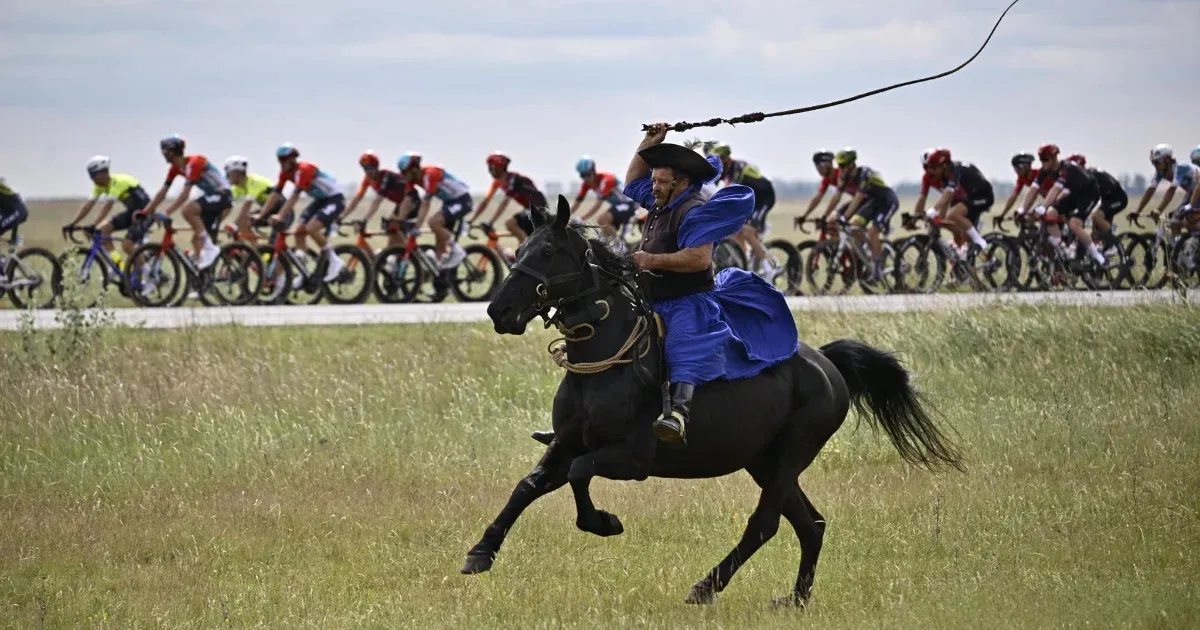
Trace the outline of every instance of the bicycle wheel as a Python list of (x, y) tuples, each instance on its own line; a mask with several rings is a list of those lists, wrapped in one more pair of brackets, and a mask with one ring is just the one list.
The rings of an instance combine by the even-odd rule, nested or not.
[(337, 277), (324, 283), (322, 291), (331, 304), (359, 304), (364, 302), (371, 291), (372, 279), (374, 274), (371, 258), (353, 243), (334, 246), (333, 253), (346, 264)]
[(1165, 286), (1174, 269), (1174, 265), (1172, 248), (1168, 243), (1165, 236), (1161, 240), (1153, 234), (1145, 234), (1144, 239), (1144, 250), (1143, 267), (1146, 271), (1146, 277), (1145, 288), (1159, 290)]
[(27, 248), (8, 258), (8, 262), (4, 275), (7, 281), (9, 298), (16, 308), (23, 309), (31, 305), (37, 309), (51, 308), (61, 290), (62, 268), (52, 253), (42, 248)]
[(495, 251), (481, 244), (471, 244), (464, 248), (467, 255), (457, 267), (449, 272), (450, 288), (459, 302), (477, 302), (489, 300), (498, 288), (501, 281), (501, 275), (504, 265)]
[(1200, 286), (1200, 235), (1190, 234), (1180, 241), (1175, 249), (1174, 266), (1178, 283), (1184, 287), (1194, 289)]
[(425, 281), (425, 273), (423, 267), (405, 255), (407, 250), (403, 245), (384, 249), (376, 258), (374, 267), (375, 271), (372, 288), (377, 299), (382, 303), (411, 303), (415, 298), (419, 288)]
[[(891, 294), (897, 292), (896, 259), (896, 251), (893, 245), (887, 241), (882, 241), (882, 259), (879, 264), (880, 275), (876, 278), (873, 270), (866, 269), (860, 260), (859, 265), (860, 271), (858, 283), (864, 294), (870, 295), (879, 294)], [(872, 259), (871, 264), (875, 264)]]
[(1150, 241), (1143, 233), (1122, 233), (1118, 238), (1126, 257), (1127, 276), (1129, 288), (1137, 289), (1146, 287), (1147, 281), (1151, 271), (1146, 265)]
[(798, 261), (800, 278), (795, 288), (796, 295), (803, 295), (808, 291), (812, 289), (806, 287), (807, 282), (805, 272), (806, 266), (806, 262), (811, 255), (813, 247), (818, 243), (814, 240), (807, 240), (801, 242), (796, 245), (797, 252), (799, 257)]
[(131, 281), (130, 297), (137, 304), (147, 307), (161, 307), (171, 303), (174, 296), (181, 286), (188, 286), (184, 278), (185, 273), (179, 261), (169, 252), (164, 252), (159, 243), (148, 243), (138, 247), (129, 257), (127, 264), (127, 273)]
[(263, 280), (263, 265), (257, 251), (247, 244), (237, 242), (224, 245), (216, 261), (206, 271), (210, 285), (208, 292), (222, 304), (234, 306), (246, 305), (256, 299), (260, 292)]
[(262, 283), (257, 296), (255, 302), (262, 305), (278, 305), (284, 302), (290, 290), (293, 279), (293, 270), (285, 256), (276, 257), (273, 246), (267, 245), (260, 245), (257, 249), (259, 258), (263, 265)]
[(726, 268), (734, 267), (747, 270), (748, 262), (742, 248), (730, 238), (726, 238), (720, 242), (714, 250), (714, 272), (718, 272)]
[(1009, 237), (1002, 234), (994, 234), (991, 238), (985, 237), (987, 243), (986, 254), (986, 261), (970, 260), (975, 267), (976, 273), (984, 288), (990, 292), (1015, 290), (1020, 266), (1020, 254), (1013, 251)]
[(439, 303), (444, 301), (449, 294), (449, 289), (446, 279), (446, 275), (438, 266), (436, 248), (433, 244), (422, 244), (414, 255), (421, 256), (425, 262), (414, 260), (414, 264), (422, 264), (426, 265), (425, 273), (422, 278), (429, 282), (429, 288), (418, 287), (417, 301), (422, 302)]
[(800, 287), (803, 283), (804, 269), (801, 255), (797, 248), (789, 242), (781, 239), (774, 239), (764, 244), (768, 256), (781, 271), (772, 278), (772, 284), (785, 295), (800, 295)]
[(908, 237), (897, 250), (894, 276), (898, 292), (930, 294), (936, 292), (941, 286), (946, 275), (947, 265), (944, 252), (931, 241), (929, 235), (921, 234)]
[(806, 265), (806, 276), (816, 295), (845, 295), (857, 281), (858, 273), (856, 258), (849, 252), (840, 250), (838, 242), (831, 239), (817, 244), (812, 251)]

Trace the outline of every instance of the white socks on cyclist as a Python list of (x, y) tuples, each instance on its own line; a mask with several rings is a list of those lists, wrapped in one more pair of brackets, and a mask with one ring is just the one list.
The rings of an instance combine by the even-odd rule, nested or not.
[(986, 250), (988, 246), (987, 242), (983, 239), (975, 227), (971, 227), (966, 233), (973, 243), (983, 250)]
[(1107, 263), (1107, 259), (1103, 256), (1094, 242), (1088, 245), (1088, 252), (1095, 261), (1099, 264), (1103, 265)]

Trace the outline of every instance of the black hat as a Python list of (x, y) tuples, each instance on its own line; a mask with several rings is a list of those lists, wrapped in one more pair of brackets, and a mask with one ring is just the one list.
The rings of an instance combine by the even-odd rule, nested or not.
[(693, 183), (698, 185), (707, 182), (716, 176), (717, 172), (709, 162), (701, 155), (695, 151), (680, 145), (668, 143), (661, 143), (642, 150), (637, 154), (653, 168), (668, 167), (676, 169), (686, 174)]

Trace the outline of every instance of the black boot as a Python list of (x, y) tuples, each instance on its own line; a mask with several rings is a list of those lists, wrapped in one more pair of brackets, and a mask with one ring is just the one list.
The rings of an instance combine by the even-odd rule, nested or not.
[(693, 384), (688, 383), (675, 383), (670, 386), (671, 404), (671, 414), (667, 416), (660, 416), (651, 427), (658, 439), (665, 442), (674, 442), (685, 441), (686, 435), (686, 427), (689, 416), (689, 409), (694, 390)]
[(541, 443), (548, 446), (552, 442), (555, 437), (555, 433), (552, 431), (536, 431), (531, 434), (532, 438)]

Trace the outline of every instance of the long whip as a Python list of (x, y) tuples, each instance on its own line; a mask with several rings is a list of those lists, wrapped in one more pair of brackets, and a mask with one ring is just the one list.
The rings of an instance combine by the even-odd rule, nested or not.
[[(779, 112), (767, 113), (756, 112), (727, 119), (723, 118), (713, 118), (706, 121), (693, 123), (682, 121), (671, 125), (670, 130), (680, 132), (699, 127), (714, 127), (726, 123), (732, 125), (759, 122), (768, 118), (779, 117), (803, 113), (834, 107), (899, 88), (943, 78), (957, 72), (975, 60), (986, 47), (1006, 15), (1020, 0), (1013, 0), (1011, 4), (1003, 11), (980, 48), (968, 59), (953, 69), (934, 75), (895, 84), (838, 100)], [(651, 125), (643, 124), (642, 131), (650, 130)]]

